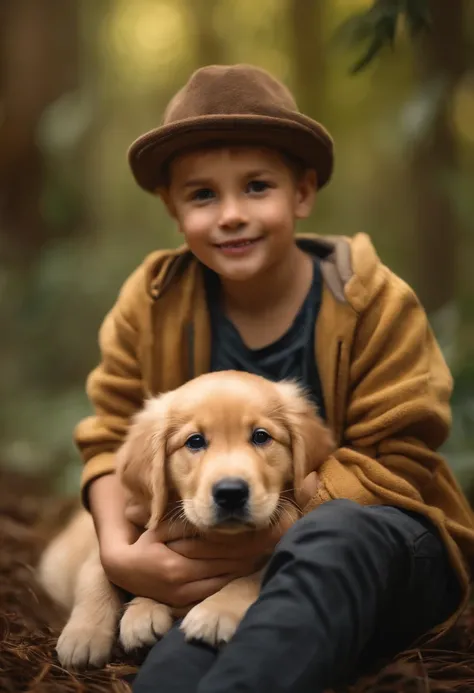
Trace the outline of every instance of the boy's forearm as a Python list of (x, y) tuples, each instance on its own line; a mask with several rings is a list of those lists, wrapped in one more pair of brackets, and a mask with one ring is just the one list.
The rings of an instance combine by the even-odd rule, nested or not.
[(122, 542), (131, 543), (136, 540), (139, 534), (139, 530), (127, 520), (125, 512), (126, 506), (126, 494), (115, 473), (110, 473), (98, 478), (91, 483), (89, 489), (89, 504), (100, 545)]

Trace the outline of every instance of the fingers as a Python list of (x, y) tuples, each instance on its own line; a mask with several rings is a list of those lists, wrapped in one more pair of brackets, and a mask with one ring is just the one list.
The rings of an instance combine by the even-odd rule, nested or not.
[[(270, 554), (289, 527), (290, 523), (282, 523), (271, 528), (241, 535), (234, 535), (230, 538), (214, 533), (208, 538), (198, 538), (188, 539), (180, 538), (167, 542), (166, 547), (182, 557), (198, 560), (221, 560), (242, 561), (255, 559)], [(165, 546), (156, 540), (153, 532), (145, 532), (139, 540), (144, 544)]]
[(241, 550), (239, 546), (226, 546), (199, 539), (192, 540), (186, 539), (169, 542), (167, 545), (172, 551), (190, 559), (199, 559), (203, 560), (222, 559), (238, 560), (241, 556)]
[(188, 558), (199, 559), (217, 559), (242, 560), (256, 558), (270, 550), (272, 550), (279, 538), (274, 538), (269, 532), (264, 535), (258, 536), (248, 536), (246, 539), (233, 537), (230, 543), (225, 544), (211, 540), (197, 539), (187, 539), (172, 541), (167, 544), (168, 548), (179, 554)]
[(163, 520), (155, 530), (148, 530), (150, 540), (153, 540), (166, 543), (179, 539), (182, 539), (192, 537), (196, 538), (197, 530), (188, 523), (185, 523), (180, 520), (168, 521), (170, 520)]
[(290, 526), (294, 523), (295, 519), (284, 513), (278, 523), (270, 528), (229, 536), (217, 531), (210, 531), (205, 538), (194, 536), (192, 531), (177, 522), (172, 523), (164, 522), (155, 530), (147, 530), (143, 535), (141, 541), (150, 544), (156, 542), (165, 543), (174, 551), (189, 558), (211, 559), (216, 558), (241, 558), (257, 556), (272, 550)]
[(236, 573), (242, 570), (251, 570), (255, 562), (254, 558), (244, 560), (240, 559), (216, 558), (197, 558), (184, 556), (163, 544), (155, 542), (148, 546), (141, 546), (136, 569), (151, 579), (157, 579), (169, 585), (175, 585), (218, 577), (223, 575)]
[(218, 578), (230, 574), (249, 574), (253, 571), (255, 564), (255, 559), (249, 561), (226, 559), (188, 559), (176, 554), (178, 558), (174, 565), (172, 563), (169, 573), (174, 584), (180, 584), (197, 581)]
[(175, 608), (173, 610), (179, 609), (183, 611), (187, 611), (193, 605), (203, 600), (219, 591), (230, 582), (235, 579), (236, 575), (229, 575), (216, 578), (205, 579), (182, 585), (176, 589), (172, 597), (173, 601), (171, 605)]

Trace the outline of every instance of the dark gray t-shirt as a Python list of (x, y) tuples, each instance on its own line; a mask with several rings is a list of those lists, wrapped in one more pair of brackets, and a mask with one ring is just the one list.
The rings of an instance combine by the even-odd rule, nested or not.
[(234, 370), (252, 373), (263, 376), (273, 381), (280, 381), (286, 379), (294, 379), (301, 383), (319, 409), (320, 414), (324, 419), (325, 413), (319, 376), (314, 354), (315, 326), (321, 302), (322, 282), (319, 260), (314, 258), (313, 281), (305, 300), (293, 323), (285, 334), (271, 344), (259, 349), (251, 349), (246, 346), (236, 328), (222, 310), (220, 284), (216, 274), (209, 270), (205, 270), (205, 280), (207, 300), (211, 322), (211, 371)]

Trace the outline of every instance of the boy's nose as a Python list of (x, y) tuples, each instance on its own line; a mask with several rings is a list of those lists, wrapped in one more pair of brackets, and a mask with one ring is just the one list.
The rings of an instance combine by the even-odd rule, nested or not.
[(234, 199), (223, 200), (221, 206), (219, 224), (220, 228), (224, 229), (233, 230), (243, 227), (248, 223), (248, 218), (243, 205)]

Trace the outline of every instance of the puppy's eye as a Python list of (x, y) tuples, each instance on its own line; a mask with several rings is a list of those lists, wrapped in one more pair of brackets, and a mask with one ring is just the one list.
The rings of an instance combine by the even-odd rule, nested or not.
[(194, 434), (189, 436), (185, 444), (187, 448), (193, 451), (198, 451), (207, 448), (207, 442), (202, 434)]
[(261, 446), (265, 445), (271, 441), (272, 439), (270, 435), (264, 428), (259, 428), (254, 430), (251, 437), (251, 441), (254, 445)]

